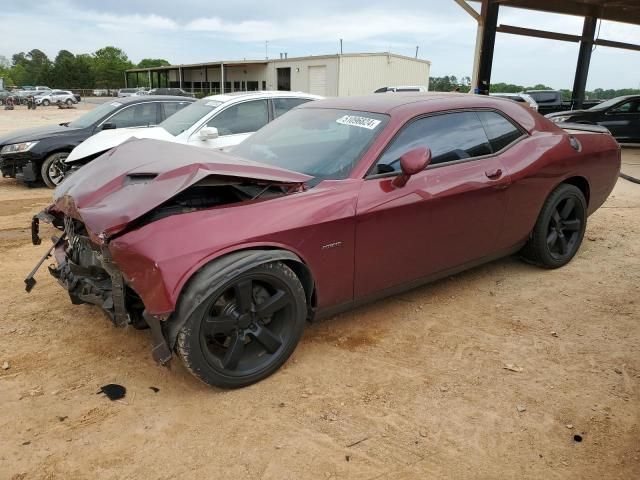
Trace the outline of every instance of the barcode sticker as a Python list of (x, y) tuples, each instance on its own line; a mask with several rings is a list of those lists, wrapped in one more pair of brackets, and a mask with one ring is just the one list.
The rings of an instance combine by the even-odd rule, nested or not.
[(374, 119), (366, 117), (350, 115), (346, 115), (336, 120), (336, 122), (345, 125), (354, 126), (371, 130), (375, 129), (382, 121)]

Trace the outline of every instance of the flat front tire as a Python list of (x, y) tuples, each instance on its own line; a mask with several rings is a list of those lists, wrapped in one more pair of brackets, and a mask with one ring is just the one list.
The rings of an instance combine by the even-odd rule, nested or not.
[(178, 334), (176, 348), (178, 355), (192, 374), (207, 384), (223, 388), (235, 388), (247, 386), (268, 377), (284, 364), (294, 350), (303, 332), (307, 314), (306, 298), (303, 286), (293, 271), (282, 262), (273, 262), (257, 266), (225, 282), (209, 294), (211, 286), (207, 280), (210, 276), (205, 272), (194, 279), (183, 293), (183, 303), (187, 305), (196, 299), (203, 299), (201, 304), (188, 318)]
[(530, 262), (545, 268), (558, 268), (567, 264), (576, 254), (583, 240), (587, 218), (587, 205), (584, 195), (580, 189), (570, 184), (560, 184), (546, 199), (530, 237), (522, 252), (523, 257)]

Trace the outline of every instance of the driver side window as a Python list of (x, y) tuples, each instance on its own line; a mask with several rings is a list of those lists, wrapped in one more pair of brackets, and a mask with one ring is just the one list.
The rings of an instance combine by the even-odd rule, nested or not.
[(432, 155), (431, 165), (476, 157), (491, 154), (492, 150), (483, 127), (476, 112), (458, 112), (431, 116), (416, 120), (404, 127), (388, 147), (378, 161), (372, 174), (380, 174), (400, 171), (400, 156), (410, 150), (420, 147), (427, 147), (431, 149)]

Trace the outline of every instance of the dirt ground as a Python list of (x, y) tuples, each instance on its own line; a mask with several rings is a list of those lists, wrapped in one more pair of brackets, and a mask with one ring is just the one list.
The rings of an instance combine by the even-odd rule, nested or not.
[[(545, 271), (508, 258), (309, 326), (299, 347), (281, 371), (259, 384), (237, 391), (216, 390), (198, 382), (175, 360), (170, 370), (156, 366), (150, 356), (150, 331), (116, 330), (96, 307), (71, 305), (64, 292), (43, 269), (32, 294), (25, 294), (22, 280), (47, 247), (30, 245), (29, 218), (49, 201), (51, 190), (26, 188), (4, 178), (0, 182), (0, 307), (0, 454), (0, 479), (172, 479), (177, 478), (246, 479), (410, 479), (463, 478), (494, 479), (640, 479), (640, 186), (621, 179), (607, 203), (590, 218), (584, 243), (576, 258), (564, 269)], [(70, 120), (89, 106), (74, 110), (0, 111), (0, 135), (14, 128)], [(120, 383), (128, 388), (125, 401), (113, 402), (95, 392), (106, 383)], [(640, 176), (640, 149), (624, 149), (625, 172)]]

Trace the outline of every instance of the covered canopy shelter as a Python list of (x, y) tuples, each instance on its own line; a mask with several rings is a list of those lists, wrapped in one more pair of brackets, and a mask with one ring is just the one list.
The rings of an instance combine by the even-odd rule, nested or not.
[[(478, 21), (478, 26), (472, 83), (472, 87), (477, 88), (482, 92), (489, 91), (496, 32), (580, 43), (572, 94), (572, 108), (581, 108), (584, 97), (592, 50), (594, 45), (640, 51), (640, 44), (631, 44), (608, 39), (595, 38), (598, 19), (640, 25), (640, 0), (472, 0), (481, 2), (480, 14), (464, 0), (454, 0)], [(498, 13), (501, 6), (534, 10), (543, 12), (574, 15), (584, 18), (582, 36), (527, 28), (502, 24), (498, 25)]]

